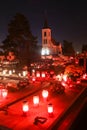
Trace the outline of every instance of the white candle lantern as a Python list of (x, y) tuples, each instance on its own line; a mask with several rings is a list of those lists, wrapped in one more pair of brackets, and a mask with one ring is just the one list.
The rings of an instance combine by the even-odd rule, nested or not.
[(51, 118), (53, 115), (53, 106), (50, 102), (50, 104), (48, 104), (48, 113)]
[(23, 101), (23, 107), (22, 105), (23, 114), (26, 115), (27, 114), (29, 110), (29, 106), (28, 101)]
[(8, 94), (8, 90), (6, 89), (2, 89), (2, 92), (1, 93), (3, 98), (6, 98)]
[(33, 99), (34, 106), (38, 106), (39, 104), (39, 96), (34, 96)]

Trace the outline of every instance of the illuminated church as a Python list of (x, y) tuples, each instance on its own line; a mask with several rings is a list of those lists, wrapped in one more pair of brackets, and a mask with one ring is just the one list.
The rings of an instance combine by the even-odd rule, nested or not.
[(47, 58), (51, 57), (52, 59), (52, 55), (53, 56), (57, 55), (62, 54), (62, 47), (60, 42), (56, 42), (52, 37), (51, 32), (51, 30), (48, 26), (47, 20), (45, 20), (44, 25), (42, 29), (42, 53), (41, 51), (42, 58), (46, 57), (44, 58), (48, 57)]

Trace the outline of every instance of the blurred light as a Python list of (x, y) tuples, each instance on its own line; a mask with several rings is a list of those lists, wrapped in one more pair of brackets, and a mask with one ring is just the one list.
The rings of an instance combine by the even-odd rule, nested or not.
[(87, 75), (85, 74), (81, 77), (84, 79), (85, 79)]
[(9, 75), (12, 75), (12, 70), (9, 70)]
[(7, 72), (7, 70), (3, 70), (2, 74), (3, 73), (4, 76)]
[(28, 74), (26, 73), (28, 72), (24, 71), (22, 73), (24, 77)]
[(61, 83), (64, 87), (67, 86), (65, 82), (63, 80)]
[(41, 74), (43, 79), (45, 76), (45, 72), (41, 72), (43, 73)]
[(15, 73), (15, 70), (13, 68), (13, 73)]
[(34, 69), (31, 71), (35, 73), (35, 70)]
[(36, 77), (40, 77), (40, 72), (37, 72), (36, 75)]
[(42, 48), (41, 55), (49, 55), (49, 53), (50, 53), (48, 48)]
[(45, 49), (46, 53), (45, 51), (46, 55), (49, 55), (49, 49), (46, 48), (46, 51)]
[(58, 81), (62, 81), (62, 76), (61, 75), (57, 75), (57, 77)]
[(76, 83), (79, 84), (82, 82), (79, 80), (77, 80)]
[(33, 76), (32, 81), (35, 82), (36, 78), (34, 77)]
[(32, 72), (32, 76), (35, 76), (35, 70), (33, 68)]
[(19, 78), (21, 75), (21, 73), (18, 73)]
[(41, 55), (45, 55), (45, 50), (43, 49), (42, 48)]
[(63, 75), (63, 79), (66, 83), (67, 79), (67, 75)]

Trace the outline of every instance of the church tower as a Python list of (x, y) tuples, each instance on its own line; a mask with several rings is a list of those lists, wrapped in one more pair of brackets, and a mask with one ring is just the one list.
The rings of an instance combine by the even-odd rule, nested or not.
[(44, 25), (42, 29), (42, 55), (47, 55), (51, 54), (51, 49), (50, 51), (51, 45), (51, 30), (48, 26), (47, 20), (45, 19)]
[(56, 42), (56, 39), (55, 41), (53, 37), (52, 39), (51, 30), (48, 25), (47, 20), (46, 18), (44, 24), (44, 25), (42, 29), (42, 49), (41, 56), (47, 58), (52, 58), (53, 55), (57, 55), (62, 54), (62, 47), (60, 42)]

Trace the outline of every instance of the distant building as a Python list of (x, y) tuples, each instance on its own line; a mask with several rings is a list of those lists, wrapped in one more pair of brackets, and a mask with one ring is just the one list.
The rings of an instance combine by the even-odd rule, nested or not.
[(0, 62), (4, 61), (6, 58), (3, 52), (4, 51), (0, 51)]
[(42, 50), (41, 54), (42, 52), (42, 57), (46, 56), (44, 57), (48, 56), (52, 57), (53, 55), (57, 55), (62, 54), (62, 47), (60, 42), (56, 42), (52, 36), (51, 34), (51, 30), (48, 25), (47, 20), (45, 20), (44, 25), (44, 27), (42, 29)]

